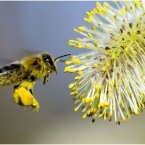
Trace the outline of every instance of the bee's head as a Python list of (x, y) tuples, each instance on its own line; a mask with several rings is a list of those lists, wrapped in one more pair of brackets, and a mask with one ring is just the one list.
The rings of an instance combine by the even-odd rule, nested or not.
[(72, 54), (66, 54), (58, 57), (54, 59), (52, 56), (53, 55), (51, 55), (46, 52), (42, 54), (42, 58), (47, 67), (48, 71), (49, 71), (51, 72), (49, 73), (54, 72), (57, 74), (57, 69), (56, 62), (63, 62), (66, 60), (60, 60), (60, 58), (61, 58)]
[(47, 53), (43, 53), (42, 56), (43, 62), (44, 60), (45, 66), (46, 66), (48, 71), (50, 71), (51, 74), (53, 72), (57, 74), (57, 69), (56, 64), (54, 59), (51, 55)]

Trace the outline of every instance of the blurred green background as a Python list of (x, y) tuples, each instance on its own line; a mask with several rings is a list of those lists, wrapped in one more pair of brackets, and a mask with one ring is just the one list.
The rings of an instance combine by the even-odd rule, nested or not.
[[(40, 104), (40, 111), (35, 113), (31, 113), (31, 109), (27, 108), (25, 111), (23, 106), (18, 106), (14, 101), (12, 96), (13, 92), (13, 86), (8, 86), (0, 87), (0, 143), (25, 143), (29, 144), (33, 143), (37, 144), (50, 143), (107, 143), (109, 144), (114, 143), (145, 143), (145, 112), (142, 113), (136, 116), (132, 116), (126, 123), (121, 122), (121, 125), (117, 125), (113, 122), (105, 121), (101, 119), (97, 119), (95, 123), (91, 123), (91, 118), (81, 119), (81, 111), (75, 112), (73, 111), (74, 103), (70, 96), (68, 86), (73, 81), (75, 74), (64, 74), (63, 70), (65, 66), (63, 63), (58, 63), (58, 75), (52, 74), (50, 76), (49, 84), (44, 86), (42, 80), (38, 81), (34, 88), (34, 94)], [(43, 2), (0, 2), (0, 3), (0, 65), (2, 66), (12, 61), (23, 58), (31, 53), (46, 51), (53, 55), (55, 57), (67, 53), (77, 54), (82, 53), (87, 50), (80, 50), (71, 48), (67, 45), (68, 39), (74, 39), (80, 35), (73, 32), (73, 28), (86, 24), (82, 21), (85, 16), (85, 12), (95, 7), (95, 1), (75, 2), (77, 1), (69, 2), (66, 1), (62, 2), (55, 2), (51, 1)]]

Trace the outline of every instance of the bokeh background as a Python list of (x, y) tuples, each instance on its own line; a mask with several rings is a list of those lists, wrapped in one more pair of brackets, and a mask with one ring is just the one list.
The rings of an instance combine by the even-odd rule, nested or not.
[[(63, 71), (65, 65), (62, 63), (58, 63), (58, 75), (51, 74), (48, 85), (42, 85), (42, 80), (38, 81), (34, 89), (35, 96), (40, 104), (40, 111), (32, 114), (30, 108), (24, 109), (25, 108), (16, 104), (15, 103), (12, 96), (13, 92), (13, 86), (8, 86), (0, 87), (0, 143), (25, 143), (29, 144), (34, 143), (78, 143), (128, 143), (145, 143), (145, 111), (139, 115), (133, 117), (125, 123), (121, 122), (121, 125), (117, 125), (113, 122), (105, 121), (101, 119), (97, 119), (95, 123), (92, 123), (90, 118), (83, 120), (81, 117), (81, 111), (75, 112), (73, 111), (74, 103), (69, 94), (68, 84), (73, 81), (75, 74), (64, 74)], [(49, 1), (43, 2), (2, 2), (1, 0), (0, 5), (0, 65), (2, 66), (15, 60), (20, 59), (32, 53), (36, 53), (46, 51), (53, 55), (55, 57), (67, 53), (77, 54), (82, 53), (87, 50), (80, 50), (71, 48), (67, 45), (68, 39), (74, 39), (80, 35), (73, 33), (73, 28), (80, 26), (85, 24), (83, 20), (86, 11), (95, 7), (95, 1), (75, 2), (77, 1), (69, 2), (66, 1), (62, 2)]]

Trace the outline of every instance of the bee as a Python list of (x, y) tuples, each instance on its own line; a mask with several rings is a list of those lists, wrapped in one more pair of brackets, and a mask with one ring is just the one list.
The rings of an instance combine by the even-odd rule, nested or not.
[(37, 80), (44, 79), (43, 84), (48, 84), (49, 77), (50, 73), (54, 73), (57, 74), (57, 67), (56, 62), (61, 61), (63, 62), (65, 60), (62, 60), (58, 59), (69, 55), (71, 54), (66, 54), (58, 57), (54, 59), (54, 57), (48, 53), (46, 52), (41, 53), (36, 55), (32, 55), (24, 58), (22, 60), (13, 62), (7, 65), (0, 68), (0, 86), (2, 86), (14, 84), (13, 97), (15, 102), (19, 105), (26, 106), (30, 106), (32, 107), (32, 111), (38, 111), (39, 109), (39, 104), (37, 100), (35, 98), (33, 92), (33, 88)]

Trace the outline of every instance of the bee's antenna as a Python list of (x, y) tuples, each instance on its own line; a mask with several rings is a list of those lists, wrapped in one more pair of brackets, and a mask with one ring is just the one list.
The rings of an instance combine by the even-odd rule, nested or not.
[(55, 58), (54, 60), (56, 63), (57, 59), (58, 61), (63, 62), (65, 62), (65, 60), (58, 60), (60, 58), (71, 55), (72, 54), (66, 54)]

